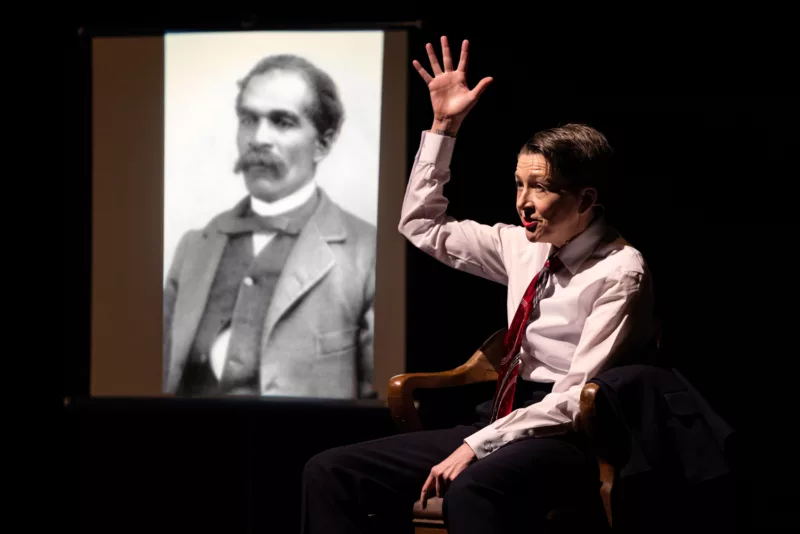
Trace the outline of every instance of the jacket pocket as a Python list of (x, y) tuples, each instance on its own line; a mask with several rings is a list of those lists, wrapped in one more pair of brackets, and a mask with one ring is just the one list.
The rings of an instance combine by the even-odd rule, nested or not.
[(323, 355), (342, 351), (352, 349), (356, 343), (357, 329), (350, 329), (320, 333), (317, 337), (319, 353)]
[(675, 415), (683, 417), (699, 415), (699, 409), (692, 395), (686, 391), (675, 391), (677, 392), (666, 393), (664, 396), (671, 412)]

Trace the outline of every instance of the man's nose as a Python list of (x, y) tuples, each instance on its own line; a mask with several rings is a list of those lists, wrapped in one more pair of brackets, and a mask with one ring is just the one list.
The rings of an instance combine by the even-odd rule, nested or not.
[(262, 118), (258, 121), (253, 142), (259, 145), (266, 145), (271, 146), (274, 141), (274, 129), (266, 118)]

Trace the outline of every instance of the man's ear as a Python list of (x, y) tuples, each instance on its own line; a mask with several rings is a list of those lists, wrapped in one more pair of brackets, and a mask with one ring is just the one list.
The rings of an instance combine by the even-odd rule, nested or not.
[(593, 206), (597, 202), (598, 193), (595, 188), (586, 188), (582, 194), (581, 197), (579, 208), (580, 213), (583, 214)]
[(317, 137), (314, 159), (315, 163), (318, 163), (324, 159), (328, 154), (336, 139), (336, 132), (332, 129), (330, 129), (323, 134)]

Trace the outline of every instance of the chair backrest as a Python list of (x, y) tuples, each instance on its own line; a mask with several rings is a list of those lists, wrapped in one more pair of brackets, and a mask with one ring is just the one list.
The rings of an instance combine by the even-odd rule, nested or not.
[[(503, 328), (492, 334), (473, 354), (467, 362), (452, 370), (438, 374), (451, 385), (463, 385), (497, 380), (501, 361), (505, 355), (504, 339), (507, 329)], [(453, 382), (452, 376), (458, 377), (457, 381)]]
[(474, 359), (478, 354), (482, 353), (485, 358), (495, 371), (499, 371), (501, 361), (505, 355), (504, 339), (507, 332), (507, 328), (502, 328), (490, 336), (481, 346), (473, 357)]

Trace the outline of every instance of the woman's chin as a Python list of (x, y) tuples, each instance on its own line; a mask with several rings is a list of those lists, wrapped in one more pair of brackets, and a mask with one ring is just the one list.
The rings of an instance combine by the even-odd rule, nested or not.
[(536, 231), (532, 231), (526, 228), (525, 231), (525, 235), (529, 242), (540, 242), (540, 232)]
[(528, 241), (532, 243), (552, 243), (549, 233), (545, 232), (543, 228), (539, 227), (532, 231), (525, 228), (525, 235)]

